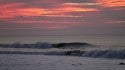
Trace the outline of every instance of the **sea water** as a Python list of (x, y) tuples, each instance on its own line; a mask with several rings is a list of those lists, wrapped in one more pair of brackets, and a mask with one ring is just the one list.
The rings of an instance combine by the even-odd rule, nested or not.
[[(119, 63), (124, 62), (125, 62), (125, 60), (123, 59), (117, 59), (99, 58), (89, 58), (85, 57), (67, 56), (60, 56), (54, 55), (56, 56), (44, 55), (40, 54), (40, 55), (20, 54), (0, 54), (0, 70), (45, 70), (43, 69), (50, 70), (115, 70), (123, 70), (125, 69), (125, 65), (119, 65)], [(14, 42), (27, 43), (44, 42), (54, 43), (67, 42), (84, 42), (97, 45), (117, 46), (125, 46), (125, 36), (2, 36), (4, 37), (0, 37), (0, 43), (16, 43)], [(38, 53), (38, 49), (30, 49), (30, 50), (27, 48), (28, 49), (23, 49), (23, 51), (27, 50), (30, 51), (37, 51)], [(8, 48), (4, 48), (9, 50), (11, 50)], [(39, 51), (41, 51), (40, 48)], [(17, 48), (13, 49), (14, 50)], [(97, 48), (99, 48), (98, 46)], [(1, 50), (3, 50), (2, 48)], [(18, 48), (17, 50), (19, 50)], [(50, 50), (52, 50), (51, 48)], [(124, 47), (123, 48), (124, 50)]]
[(0, 39), (0, 43), (13, 43), (17, 42), (24, 43), (29, 43), (44, 42), (55, 43), (70, 42), (84, 42), (97, 45), (109, 45), (112, 46), (110, 45), (117, 46), (125, 46), (125, 36), (81, 36), (83, 35), (79, 36), (69, 36), (71, 35), (67, 36), (64, 35), (60, 36), (53, 35), (51, 36), (1, 36)]
[(125, 69), (125, 65), (119, 65), (119, 63), (124, 62), (125, 62), (125, 60), (121, 59), (111, 59), (95, 58), (80, 57), (68, 56), (56, 56), (40, 55), (31, 55), (15, 54), (0, 54), (0, 70), (123, 70)]

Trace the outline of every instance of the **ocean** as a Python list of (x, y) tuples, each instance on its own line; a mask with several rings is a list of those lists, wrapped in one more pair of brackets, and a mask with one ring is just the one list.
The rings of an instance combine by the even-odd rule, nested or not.
[[(0, 48), (0, 51), (4, 51), (6, 53), (1, 53), (0, 56), (0, 70), (45, 70), (43, 69), (50, 70), (115, 70), (123, 70), (125, 69), (125, 65), (121, 65), (121, 63), (125, 64), (125, 48), (124, 50), (125, 42), (125, 36), (8, 36), (3, 36), (5, 37), (0, 37), (0, 43), (13, 43), (18, 42), (23, 43), (27, 43), (46, 42), (52, 43), (69, 42), (83, 42), (92, 44), (97, 45), (103, 45), (103, 49), (99, 46), (95, 47), (96, 46), (87, 47), (83, 47), (84, 49), (80, 51), (84, 51), (81, 53), (83, 54), (77, 52), (80, 50), (76, 50), (69, 54), (71, 55), (67, 56), (68, 55), (62, 55), (63, 52), (65, 54), (67, 50), (68, 51), (71, 52), (72, 49), (65, 49), (57, 48), (43, 49), (25, 48)], [(107, 48), (104, 46), (118, 46), (117, 48), (111, 47)], [(7, 52), (19, 52), (14, 54)], [(42, 53), (40, 54), (33, 54), (38, 52)], [(26, 54), (27, 52), (32, 53), (32, 54)], [(24, 54), (18, 54), (22, 52)], [(46, 53), (48, 53), (49, 52), (48, 56)], [(76, 56), (73, 55), (75, 54)], [(80, 56), (78, 55), (80, 54)], [(98, 48), (100, 49), (97, 49)], [(119, 49), (120, 48), (122, 49)], [(104, 50), (105, 49), (107, 50)]]
[(107, 46), (105, 45), (110, 46), (125, 46), (125, 36), (57, 36), (51, 35), (53, 36), (1, 36), (0, 39), (0, 43), (13, 43), (17, 42), (24, 43), (29, 43), (44, 42), (55, 43), (70, 42), (82, 42), (98, 45), (103, 45)]

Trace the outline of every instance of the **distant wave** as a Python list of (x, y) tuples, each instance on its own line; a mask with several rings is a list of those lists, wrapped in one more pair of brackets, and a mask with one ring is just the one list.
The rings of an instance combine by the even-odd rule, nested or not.
[(52, 45), (52, 44), (45, 42), (38, 42), (34, 44), (21, 44), (17, 42), (16, 43), (10, 44), (1, 44), (1, 47), (4, 48), (37, 48), (46, 49), (54, 47)]
[(4, 48), (38, 48), (42, 49), (55, 48), (82, 48), (88, 46), (92, 46), (90, 44), (86, 43), (75, 42), (69, 43), (59, 43), (53, 44), (45, 42), (38, 42), (34, 44), (21, 44), (17, 42), (16, 43), (10, 44), (1, 44), (0, 46)]

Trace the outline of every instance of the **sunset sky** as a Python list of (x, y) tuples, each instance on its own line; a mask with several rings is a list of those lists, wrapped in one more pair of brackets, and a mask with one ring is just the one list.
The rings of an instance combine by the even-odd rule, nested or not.
[(125, 35), (125, 0), (0, 0), (0, 36), (19, 35), (43, 35)]

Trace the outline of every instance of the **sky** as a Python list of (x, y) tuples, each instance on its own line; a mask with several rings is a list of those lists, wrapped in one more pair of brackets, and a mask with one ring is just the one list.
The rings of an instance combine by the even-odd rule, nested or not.
[(0, 0), (0, 36), (8, 36), (15, 35), (20, 36), (31, 35), (125, 35), (125, 0)]

